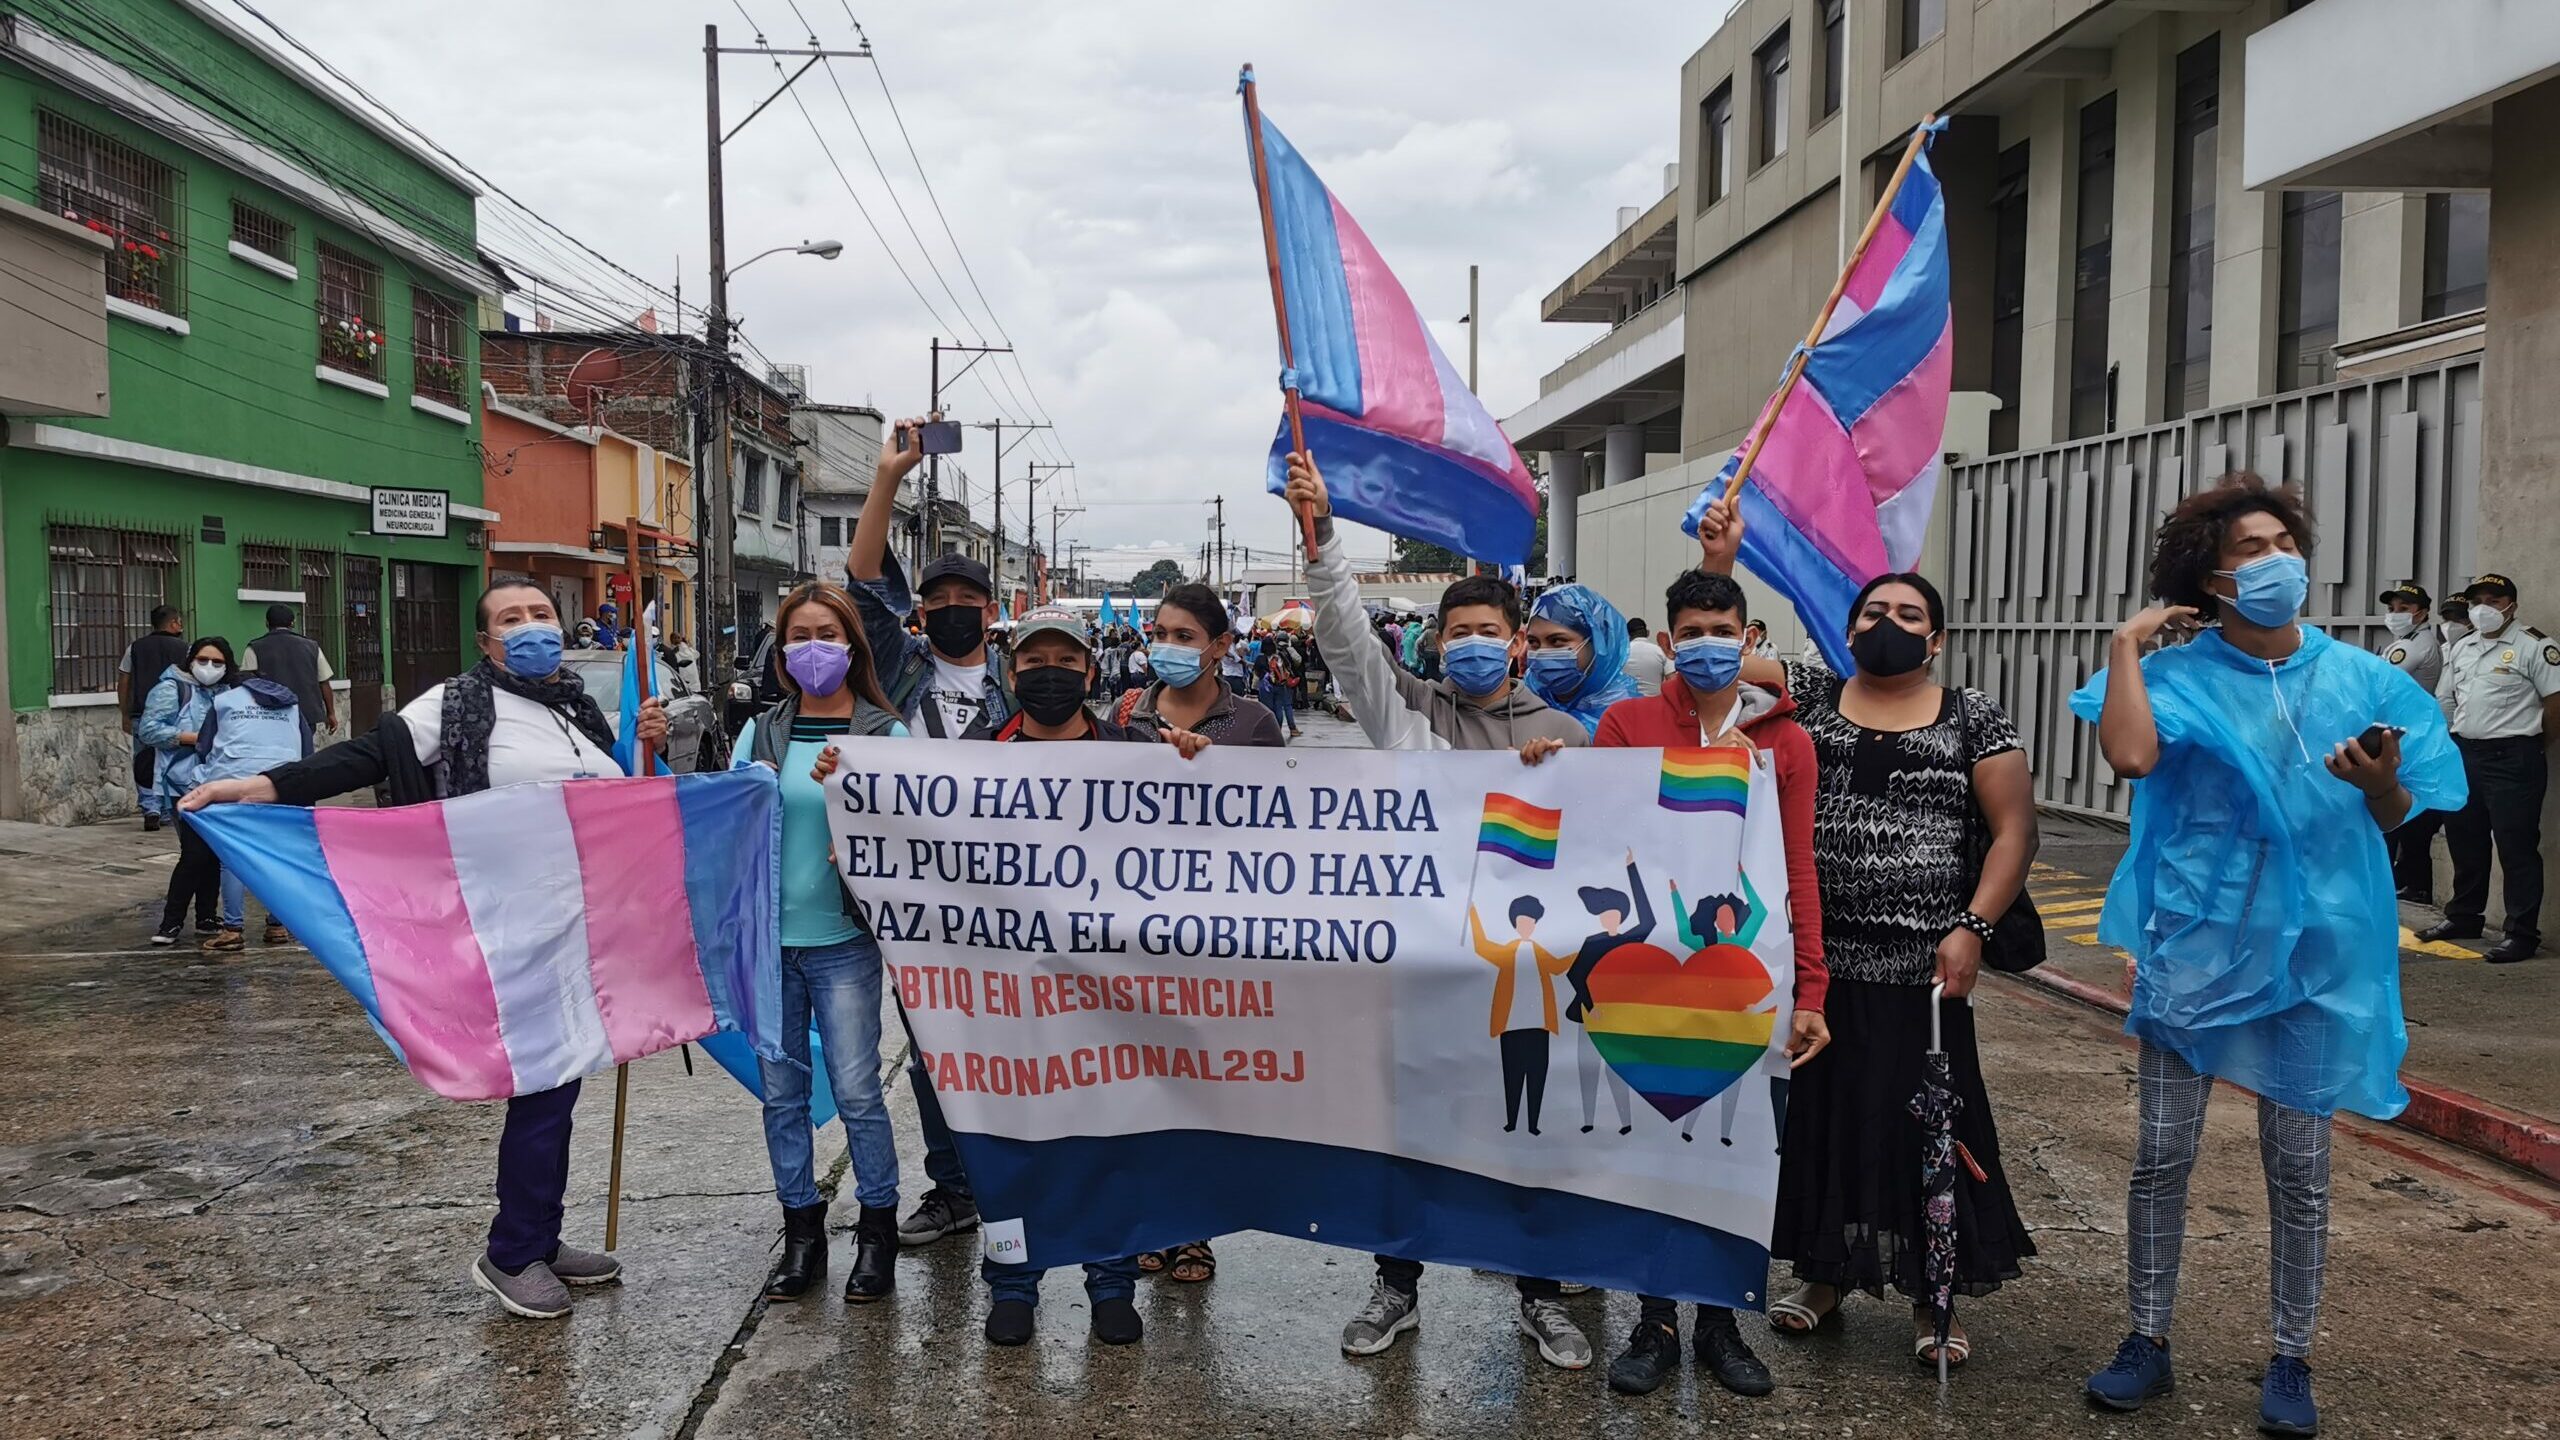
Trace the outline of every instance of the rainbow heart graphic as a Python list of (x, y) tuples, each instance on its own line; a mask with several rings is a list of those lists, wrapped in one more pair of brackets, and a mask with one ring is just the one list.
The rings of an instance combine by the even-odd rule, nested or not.
[(1728, 1088), (1766, 1052), (1774, 1031), (1774, 1011), (1752, 1012), (1774, 989), (1762, 962), (1749, 950), (1731, 943), (1713, 944), (1682, 960), (1654, 944), (1632, 943), (1608, 952), (1586, 981), (1592, 1001), (1583, 1022), (1595, 1048), (1609, 1066), (1667, 1120), (1676, 1121)]

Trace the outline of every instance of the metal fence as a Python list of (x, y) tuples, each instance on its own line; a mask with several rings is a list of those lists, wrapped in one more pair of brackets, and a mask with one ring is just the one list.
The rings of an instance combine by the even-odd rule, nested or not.
[(2276, 396), (2146, 429), (1952, 467), (1948, 475), (1949, 678), (1994, 695), (2014, 718), (2032, 763), (2039, 803), (2084, 813), (2123, 814), (2130, 798), (2097, 751), (2095, 730), (2070, 714), (2069, 694), (2104, 665), (2108, 636), (2147, 601), (2147, 561), (2160, 518), (2178, 499), (2239, 468), (2301, 485), (2318, 529), (2305, 617), (2343, 642), (2371, 648), (2385, 634), (2377, 594), (2400, 579), (2415, 578), (2438, 600), (2472, 573), (2482, 446), (2480, 358), (2474, 354), (2405, 373)]

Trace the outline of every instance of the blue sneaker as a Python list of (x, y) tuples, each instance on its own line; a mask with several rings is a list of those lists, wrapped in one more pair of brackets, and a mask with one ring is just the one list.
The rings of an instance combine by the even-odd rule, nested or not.
[(2125, 1412), (2136, 1411), (2149, 1400), (2173, 1393), (2175, 1384), (2169, 1345), (2165, 1339), (2157, 1341), (2136, 1333), (2127, 1335), (2110, 1364), (2087, 1380), (2084, 1392), (2092, 1403), (2113, 1410)]
[(2319, 1415), (2311, 1391), (2310, 1368), (2303, 1359), (2278, 1355), (2271, 1360), (2263, 1378), (2259, 1428), (2266, 1434), (2289, 1436), (2316, 1436)]

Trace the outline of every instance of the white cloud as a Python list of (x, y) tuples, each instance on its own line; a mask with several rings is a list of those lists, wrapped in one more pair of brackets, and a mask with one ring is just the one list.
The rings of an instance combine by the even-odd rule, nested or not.
[[(1651, 203), (1676, 144), (1678, 62), (1710, 32), (1712, 17), (1670, 0), (1617, 0), (1599, 40), (1586, 13), (1528, 0), (1457, 6), (1360, 0), (1128, 0), (1105, 6), (905, 1), (857, 6), (949, 222), (1059, 432), (1027, 442), (1008, 462), (1007, 529), (1021, 534), (1024, 462), (1075, 458), (1077, 471), (1039, 493), (1043, 541), (1051, 503), (1086, 503), (1061, 532), (1132, 562), (1152, 547), (1189, 554), (1205, 535), (1209, 496), (1226, 495), (1230, 536), (1275, 554), (1288, 542), (1289, 517), (1260, 491), (1263, 458), (1279, 415), (1269, 294), (1233, 82), (1239, 61), (1256, 62), (1268, 110), (1351, 208), (1463, 367), (1466, 266), (1483, 269), (1483, 389), (1498, 416), (1535, 398), (1539, 375), (1599, 331), (1537, 321), (1539, 298), (1608, 240), (1617, 205)], [(727, 45), (748, 38), (735, 7), (661, 0), (447, 0), (435, 7), (259, 0), (260, 7), (446, 146), (589, 244), (699, 303), (707, 295), (701, 24), (716, 20)], [(727, 150), (731, 263), (768, 246), (831, 236), (848, 247), (838, 262), (774, 255), (738, 280), (731, 303), (764, 354), (808, 365), (817, 397), (912, 413), (925, 403), (928, 339), (995, 340), (995, 330), (945, 237), (867, 63), (834, 68), (890, 183), (885, 188), (824, 68), (779, 100)], [(982, 390), (992, 359), (946, 395), (946, 409), (970, 421), (1028, 409), (1022, 377)], [(724, 120), (733, 126), (776, 81), (771, 67), (736, 56), (723, 63)], [(744, 0), (774, 45), (803, 45), (806, 27), (781, 0)], [(840, 0), (798, 0), (829, 47), (851, 41)], [(876, 239), (810, 133), (813, 120), (885, 239)], [(989, 437), (972, 431), (967, 467), (987, 474)]]

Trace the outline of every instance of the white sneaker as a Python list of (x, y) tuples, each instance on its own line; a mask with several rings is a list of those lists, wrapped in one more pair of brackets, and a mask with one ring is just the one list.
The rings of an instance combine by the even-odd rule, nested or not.
[(1593, 1360), (1593, 1350), (1588, 1340), (1554, 1299), (1525, 1299), (1520, 1300), (1517, 1327), (1520, 1333), (1534, 1341), (1542, 1358), (1551, 1365), (1570, 1370), (1586, 1369)]
[(1382, 1353), (1392, 1347), (1398, 1336), (1418, 1328), (1418, 1294), (1409, 1294), (1396, 1290), (1382, 1280), (1375, 1280), (1367, 1303), (1346, 1325), (1341, 1342), (1343, 1351), (1352, 1356), (1368, 1356)]

